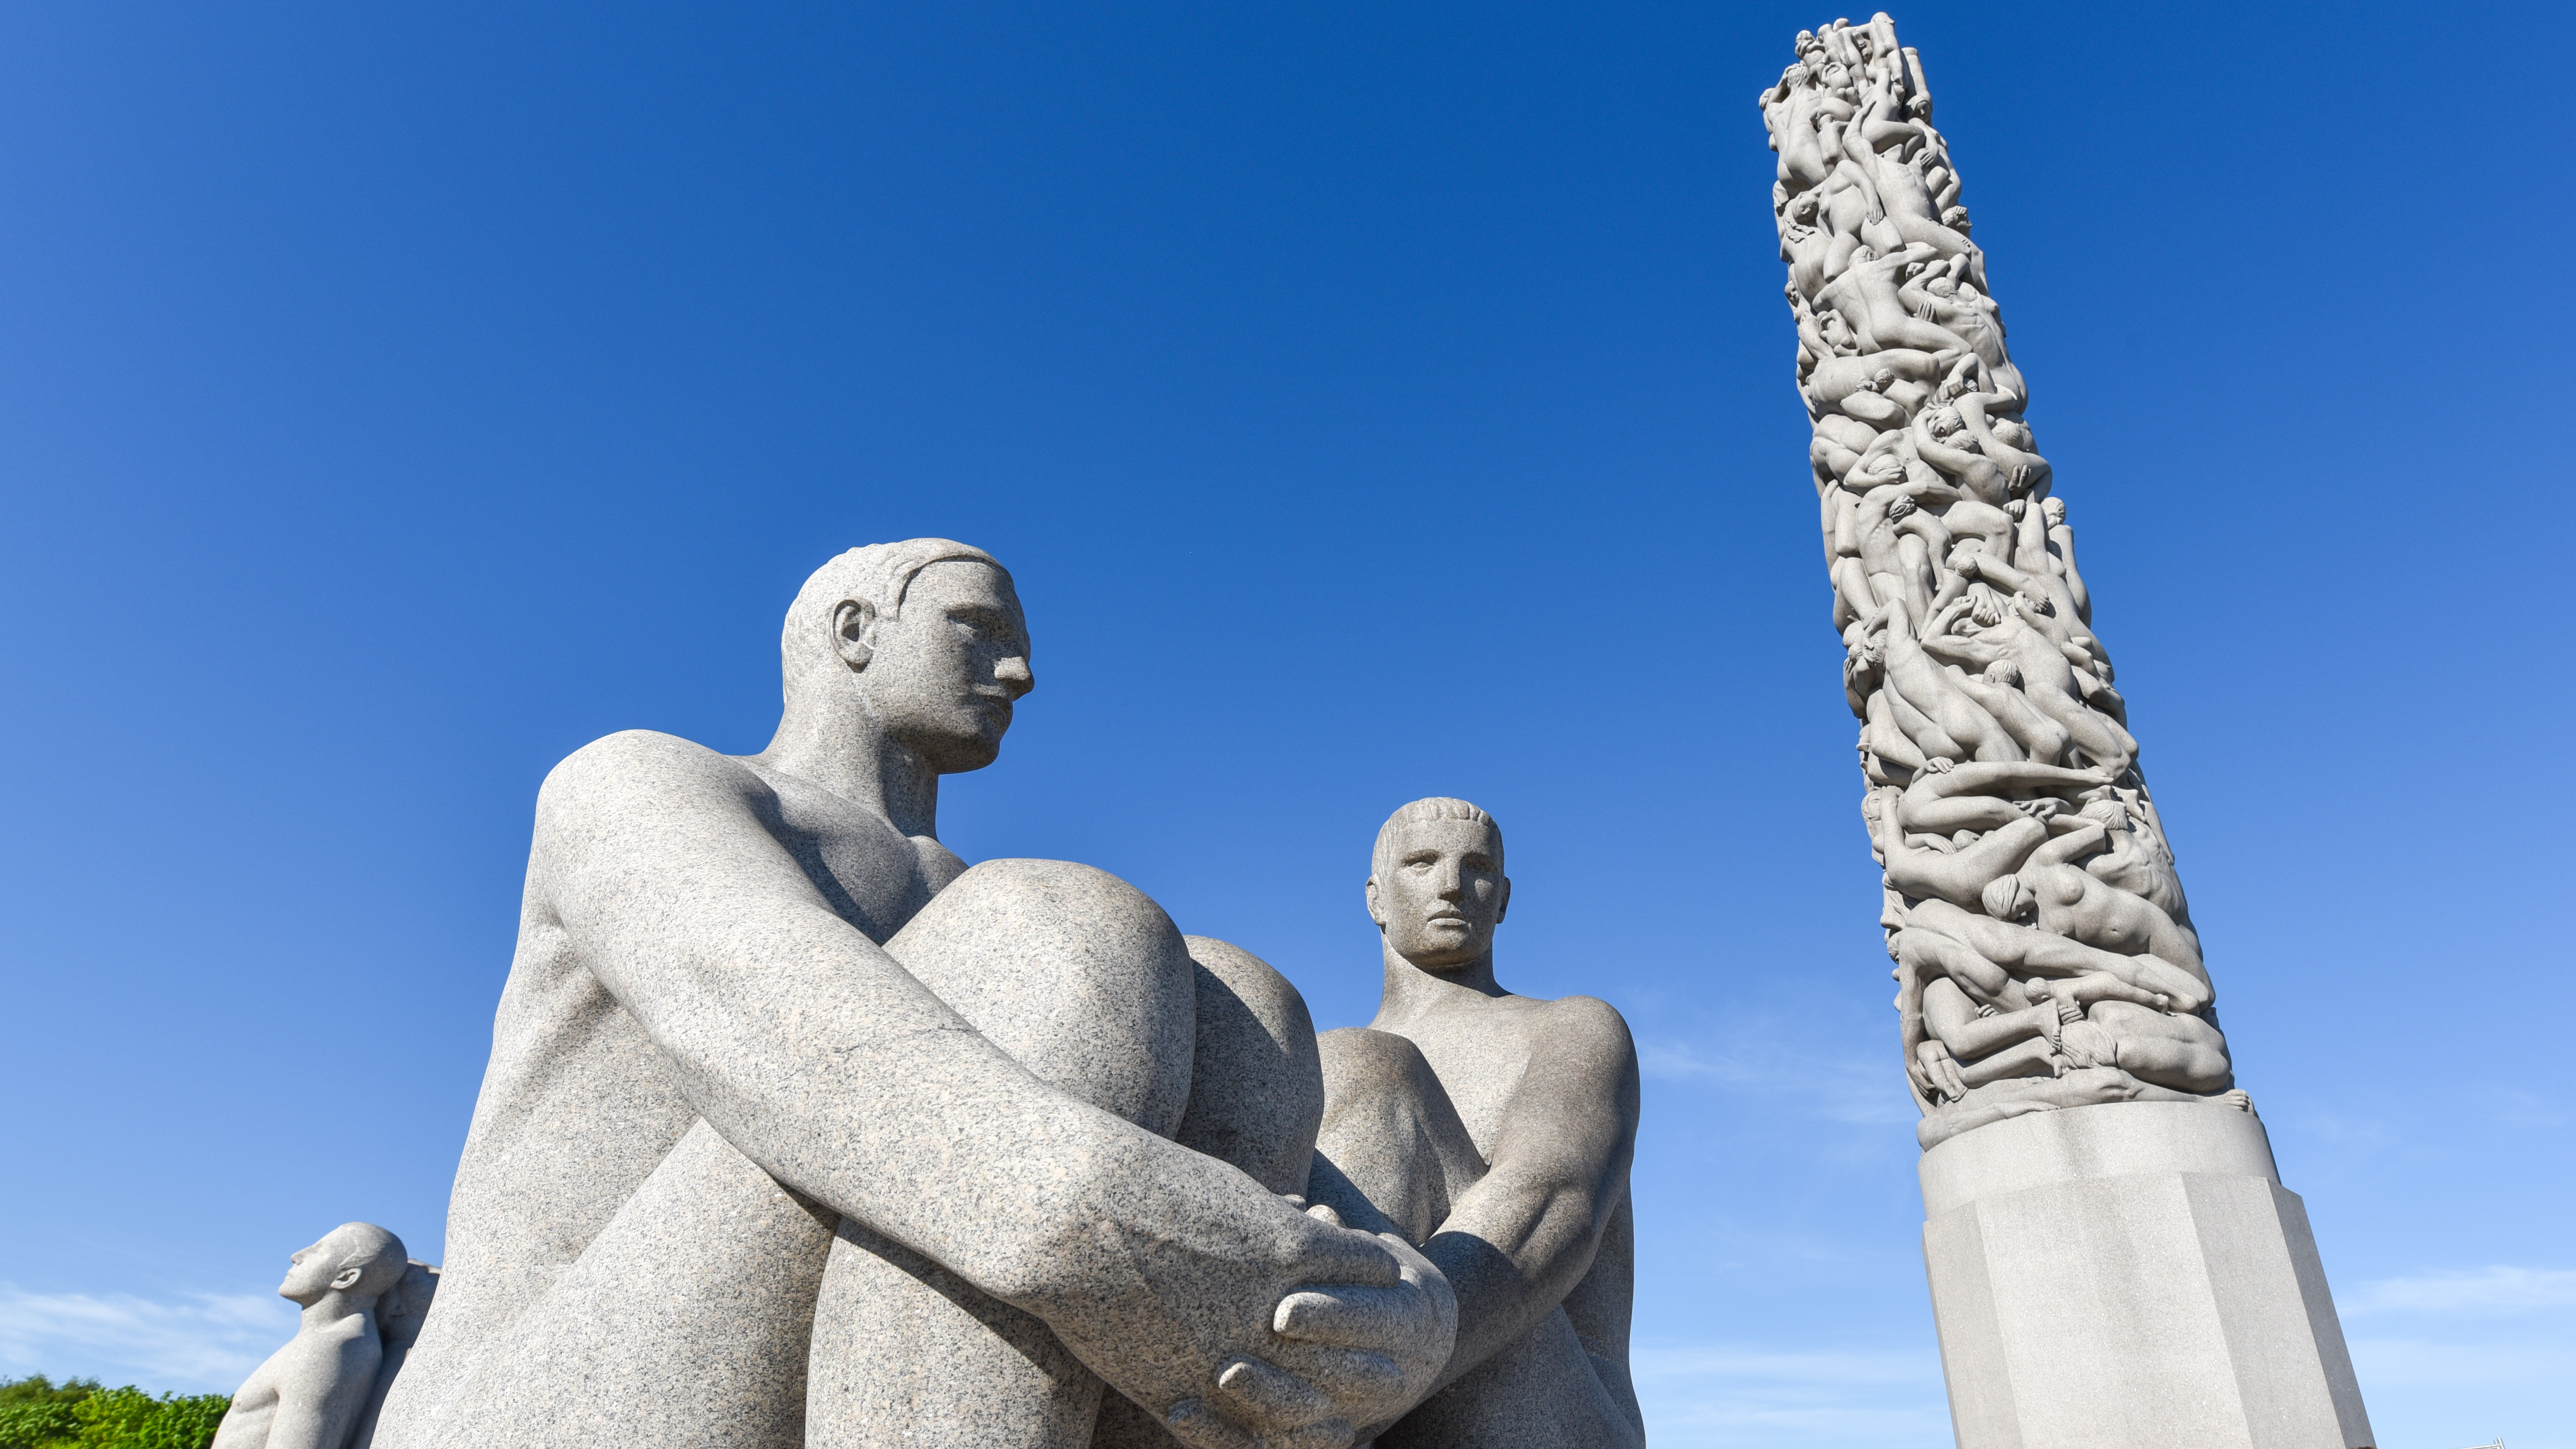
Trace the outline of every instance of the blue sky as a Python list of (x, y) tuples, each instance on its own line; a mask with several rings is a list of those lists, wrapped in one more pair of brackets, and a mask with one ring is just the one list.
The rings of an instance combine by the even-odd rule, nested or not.
[[(19, 1144), (0, 1167), (0, 1368), (227, 1390), (292, 1324), (271, 1290), (288, 1251), (346, 1218), (380, 1221), (432, 1256), (510, 947), (535, 784), (570, 749), (631, 726), (751, 751), (776, 718), (776, 620), (808, 569), (847, 545), (935, 532), (996, 551), (1029, 604), (1039, 680), (999, 765), (948, 784), (942, 835), (962, 853), (1088, 860), (1285, 969), (1327, 1026), (1368, 1017), (1378, 967), (1358, 888), (1376, 823), (1409, 797), (1463, 794), (1501, 818), (1517, 889), (1497, 968), (1523, 993), (1604, 995), (1636, 1026), (1648, 1080), (1638, 1172), (1640, 1385), (1659, 1446), (1928, 1447), (1949, 1442), (1916, 1235), (1921, 1211), (1767, 203), (1770, 161), (1753, 98), (1820, 13), (1769, 5), (500, 6), (25, 4), (0, 15), (0, 600), (8, 691), (0, 949), (10, 1028), (0, 1078)], [(2576, 1446), (2563, 1387), (2576, 1360), (2575, 1125), (2565, 1087), (2569, 809), (2547, 783), (2566, 750), (2569, 302), (2564, 10), (2471, 27), (2410, 7), (1975, 7), (1908, 10), (2050, 455), (2219, 983), (2241, 1074), (2314, 1221), (2384, 1447)]]

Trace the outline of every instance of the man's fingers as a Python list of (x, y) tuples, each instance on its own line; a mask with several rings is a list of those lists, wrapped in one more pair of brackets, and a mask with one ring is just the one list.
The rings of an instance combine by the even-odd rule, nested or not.
[(1265, 1429), (1288, 1429), (1318, 1422), (1334, 1416), (1336, 1406), (1333, 1398), (1297, 1377), (1250, 1357), (1237, 1357), (1218, 1374), (1219, 1393), (1239, 1416)]
[(1164, 1417), (1164, 1424), (1171, 1434), (1189, 1449), (1258, 1449), (1258, 1444), (1252, 1435), (1228, 1421), (1220, 1414), (1197, 1399), (1179, 1401)]
[(1273, 1330), (1285, 1337), (1342, 1348), (1375, 1350), (1402, 1347), (1425, 1336), (1431, 1325), (1422, 1292), (1413, 1286), (1383, 1288), (1352, 1285), (1334, 1285), (1292, 1293), (1281, 1301), (1274, 1315)]
[(1349, 1449), (1357, 1435), (1347, 1419), (1336, 1417), (1318, 1423), (1307, 1425), (1265, 1441), (1265, 1449)]

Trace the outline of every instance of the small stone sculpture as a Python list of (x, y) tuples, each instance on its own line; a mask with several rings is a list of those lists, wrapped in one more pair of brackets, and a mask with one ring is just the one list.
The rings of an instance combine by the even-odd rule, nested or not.
[(785, 713), (768, 750), (736, 759), (667, 735), (633, 731), (585, 746), (540, 791), (520, 938), (451, 1205), (448, 1257), (436, 1307), (382, 1411), (377, 1449), (501, 1449), (505, 1446), (1058, 1446), (1147, 1444), (1334, 1449), (1398, 1417), (1432, 1389), (1455, 1334), (1455, 1302), (1442, 1275), (1401, 1237), (1376, 1238), (1301, 1210), (1322, 1092), (1304, 1003), (1280, 975), (1237, 947), (1181, 934), (1155, 903), (1107, 873), (1065, 862), (1000, 859), (970, 868), (936, 839), (938, 777), (990, 764), (1033, 678), (1024, 615), (1009, 574), (985, 552), (944, 539), (853, 549), (818, 570), (791, 605), (781, 637)]
[(298, 1333), (244, 1381), (219, 1425), (214, 1449), (342, 1449), (351, 1443), (399, 1360), (388, 1365), (379, 1317), (384, 1296), (405, 1281), (410, 1265), (400, 1239), (380, 1226), (348, 1222), (290, 1257), (292, 1266), (277, 1291), (303, 1308)]
[(2126, 1100), (2207, 1100), (2242, 1109), (2202, 953), (2092, 613), (2063, 504), (2021, 418), (2029, 393), (2005, 349), (2005, 333), (1917, 57), (1883, 14), (1798, 35), (1796, 60), (1759, 99), (1778, 158), (1773, 201), (1797, 334), (1799, 387), (1813, 424), (1811, 461), (1848, 699), (1857, 718), (1870, 844), (1882, 867), (1902, 1042), (1925, 1148), (1985, 1122), (2066, 1106)]
[(1629, 1032), (1616, 1010), (1592, 996), (1540, 1001), (1507, 993), (1494, 979), (1493, 939), (1511, 898), (1499, 826), (1464, 800), (1430, 798), (1399, 808), (1378, 833), (1365, 896), (1381, 932), (1385, 988), (1374, 1022), (1321, 1037), (1327, 1103), (1308, 1196), (1352, 1225), (1397, 1233), (1420, 1246), (1458, 1294), (1458, 1343), (1433, 1396), (1376, 1439), (1380, 1449), (1462, 1449), (1511, 1443), (1565, 1449), (1635, 1449), (1644, 1429), (1627, 1364), (1634, 1237), (1627, 1188), (1639, 1111), (1639, 1072)]

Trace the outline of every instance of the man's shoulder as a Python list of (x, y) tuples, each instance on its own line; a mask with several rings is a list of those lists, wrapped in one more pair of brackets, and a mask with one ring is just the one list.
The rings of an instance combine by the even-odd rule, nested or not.
[(1529, 1029), (1546, 1033), (1551, 1039), (1562, 1038), (1567, 1046), (1615, 1050), (1633, 1055), (1633, 1045), (1625, 1018), (1609, 1003), (1595, 996), (1575, 995), (1557, 999), (1515, 998), (1527, 1004), (1519, 1009)]
[(638, 791), (661, 791), (676, 787), (736, 784), (757, 778), (743, 762), (677, 736), (639, 729), (608, 735), (573, 752), (550, 771), (540, 791), (540, 801), (558, 804), (581, 800), (596, 801), (628, 796)]

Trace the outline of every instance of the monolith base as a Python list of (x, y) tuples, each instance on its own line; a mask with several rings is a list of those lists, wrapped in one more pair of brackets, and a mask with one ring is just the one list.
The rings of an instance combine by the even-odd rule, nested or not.
[(2363, 1449), (2374, 1442), (2303, 1205), (2280, 1184), (2264, 1128), (2252, 1115), (2213, 1104), (2126, 1102), (2037, 1113), (1981, 1127), (1936, 1146), (1921, 1159), (1927, 1268), (1959, 1449)]

